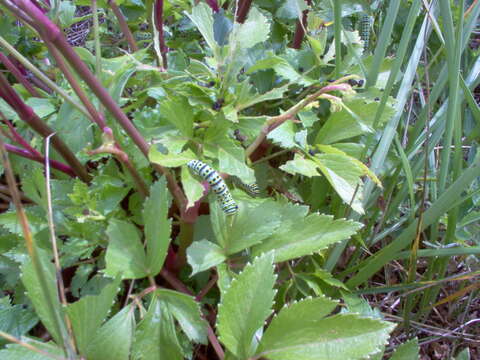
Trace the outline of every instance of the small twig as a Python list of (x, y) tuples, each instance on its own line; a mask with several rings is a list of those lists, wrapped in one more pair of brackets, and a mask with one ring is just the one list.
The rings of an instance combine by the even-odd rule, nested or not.
[(218, 275), (217, 273), (213, 273), (209, 281), (205, 286), (198, 294), (195, 298), (197, 302), (198, 301), (201, 301), (202, 299), (210, 290), (216, 283), (218, 279)]
[(273, 131), (276, 128), (281, 125), (286, 121), (294, 117), (304, 108), (311, 103), (317, 100), (322, 95), (327, 95), (326, 93), (334, 91), (347, 91), (351, 90), (351, 86), (344, 83), (333, 83), (324, 87), (312, 94), (308, 96), (293, 106), (284, 113), (277, 116), (269, 117), (266, 122), (260, 133), (251, 145), (246, 150), (244, 155), (248, 158), (252, 154), (265, 139), (269, 132)]
[[(55, 228), (53, 218), (53, 213), (50, 180), (50, 163), (49, 158), (50, 138), (56, 133), (53, 133), (45, 138), (45, 174), (46, 184), (45, 182), (47, 201), (47, 216), (50, 238), (51, 241), (57, 280), (58, 291), (61, 303), (66, 308), (68, 304), (65, 293), (65, 288), (63, 280), (61, 267), (56, 240)], [(74, 337), (71, 322), (66, 312), (65, 311), (64, 317), (68, 333), (71, 340), (73, 349), (75, 349)]]
[(11, 335), (0, 330), (0, 336), (11, 342), (15, 343), (27, 349), (40, 354), (47, 357), (57, 360), (66, 360), (66, 358), (53, 354), (52, 354), (34, 346), (15, 337)]
[(104, 127), (104, 138), (106, 138), (106, 142), (98, 148), (87, 152), (91, 155), (106, 153), (109, 153), (113, 155), (126, 167), (135, 183), (138, 190), (143, 197), (147, 197), (149, 194), (149, 190), (147, 184), (145, 183), (135, 167), (131, 162), (128, 155), (114, 142), (112, 130), (108, 127)]

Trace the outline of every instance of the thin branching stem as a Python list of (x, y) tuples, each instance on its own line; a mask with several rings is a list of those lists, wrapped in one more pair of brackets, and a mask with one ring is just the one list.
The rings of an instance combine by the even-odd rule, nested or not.
[(116, 3), (115, 0), (109, 0), (108, 3), (110, 6), (113, 12), (116, 17), (119, 24), (120, 28), (126, 39), (132, 52), (135, 52), (139, 50), (134, 38), (132, 32), (131, 32), (126, 20), (119, 7)]

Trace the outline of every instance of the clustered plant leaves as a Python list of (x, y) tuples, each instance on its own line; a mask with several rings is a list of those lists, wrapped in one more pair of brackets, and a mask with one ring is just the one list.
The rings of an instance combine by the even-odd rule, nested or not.
[[(471, 294), (463, 313), (467, 313), (480, 287), (465, 283), (438, 302), (439, 285), (449, 279), (447, 256), (460, 257), (458, 283), (478, 277), (479, 159), (476, 149), (480, 131), (480, 112), (473, 93), (480, 74), (478, 50), (466, 47), (480, 13), (479, 2), (452, 4), (447, 0), (425, 2), (329, 0), (205, 0), (91, 0), (0, 0), (0, 89), (1, 148), (3, 163), (0, 199), (4, 199), (0, 221), (0, 359), (241, 359), (245, 360), (376, 359), (414, 359), (419, 357), (418, 327), (412, 331), (411, 320), (426, 320), (433, 307)], [(226, 215), (208, 183), (189, 169), (186, 163), (197, 158), (222, 174), (239, 209), (234, 215)], [(365, 300), (361, 294), (387, 294), (388, 311)], [(462, 345), (456, 359), (470, 359), (470, 349)], [(388, 298), (402, 294), (400, 311)], [(424, 269), (416, 259), (424, 256), (432, 259)], [(468, 134), (468, 151), (462, 152), (464, 134)], [(259, 196), (248, 189), (257, 183)], [(421, 297), (417, 291), (424, 286), (428, 289)]]

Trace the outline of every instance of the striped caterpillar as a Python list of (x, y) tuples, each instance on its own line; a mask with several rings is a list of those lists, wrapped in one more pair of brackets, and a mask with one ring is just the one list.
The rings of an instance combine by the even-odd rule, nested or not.
[(222, 209), (226, 215), (231, 215), (235, 214), (238, 210), (238, 206), (234, 200), (225, 182), (218, 172), (208, 165), (198, 160), (192, 160), (187, 163), (188, 167), (196, 174), (208, 182), (210, 186), (215, 193), (220, 203)]
[(370, 37), (371, 19), (369, 15), (365, 14), (363, 14), (360, 19), (360, 28), (359, 33), (360, 31), (360, 37), (364, 42), (364, 51), (367, 51), (369, 46)]
[(234, 176), (232, 178), (234, 184), (244, 189), (249, 195), (253, 197), (257, 197), (260, 193), (260, 190), (257, 184), (256, 183), (248, 184), (243, 183), (240, 179)]

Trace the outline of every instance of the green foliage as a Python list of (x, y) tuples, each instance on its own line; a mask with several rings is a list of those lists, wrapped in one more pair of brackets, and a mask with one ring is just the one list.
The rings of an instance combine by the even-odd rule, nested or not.
[[(28, 1), (22, 1), (22, 13), (7, 1), (0, 4), (0, 49), (24, 75), (24, 82), (5, 61), (0, 81), (1, 129), (20, 190), (27, 225), (12, 201), (12, 189), (0, 183), (0, 329), (25, 343), (12, 344), (0, 337), (0, 359), (45, 359), (52, 355), (70, 359), (181, 359), (214, 358), (235, 360), (340, 359), (414, 359), (428, 352), (432, 334), (410, 327), (411, 320), (433, 324), (436, 318), (428, 317), (442, 285), (449, 301), (434, 306), (442, 317), (463, 330), (460, 320), (474, 306), (477, 287), (469, 283), (478, 273), (480, 201), (478, 194), (480, 112), (475, 95), (480, 71), (479, 49), (469, 40), (476, 28), (480, 2), (465, 11), (464, 2), (438, 1), (428, 13), (420, 11), (423, 2), (265, 0), (236, 2), (218, 1), (219, 11), (213, 11), (215, 1), (98, 1), (100, 22), (98, 29), (86, 7), (91, 1), (54, 1), (44, 15)], [(208, 183), (188, 170), (186, 164), (194, 158), (206, 163), (223, 176), (239, 211), (227, 217)], [(46, 180), (44, 148), (46, 134), (56, 132), (50, 143), (51, 176)], [(402, 326), (389, 339), (395, 326), (383, 318), (387, 307), (389, 315), (403, 316)], [(455, 358), (470, 359), (470, 349), (457, 343), (451, 349), (463, 349)], [(361, 298), (362, 293), (387, 293), (378, 307), (376, 297)], [(393, 349), (407, 333), (417, 336)], [(471, 341), (477, 333), (470, 327), (464, 338)], [(260, 189), (259, 194), (247, 190), (254, 185)], [(363, 22), (368, 33), (358, 34)], [(30, 26), (17, 25), (26, 18)], [(163, 19), (158, 22), (160, 3)], [(248, 10), (243, 22), (236, 21)]]

